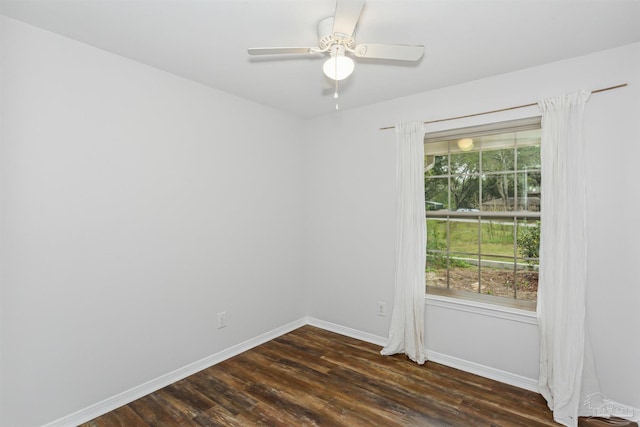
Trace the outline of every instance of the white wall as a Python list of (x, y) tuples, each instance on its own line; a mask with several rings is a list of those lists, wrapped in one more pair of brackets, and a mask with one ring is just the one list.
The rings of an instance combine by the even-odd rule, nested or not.
[[(585, 134), (589, 148), (589, 314), (599, 374), (607, 397), (640, 408), (640, 353), (636, 329), (640, 322), (640, 288), (636, 274), (640, 255), (640, 229), (634, 222), (640, 209), (634, 178), (640, 151), (640, 44), (304, 121), (8, 19), (2, 18), (2, 138), (0, 166), (1, 318), (2, 425), (39, 426), (306, 315), (378, 336), (386, 336), (389, 318), (376, 316), (376, 301), (392, 304), (395, 232), (393, 131), (377, 130), (398, 121), (443, 118), (515, 105), (582, 88), (598, 88), (627, 81), (630, 87), (593, 96), (588, 103)], [(537, 374), (537, 336), (536, 325), (429, 304), (426, 317), (428, 351), (533, 380)], [(537, 114), (533, 108), (430, 126), (434, 130)], [(216, 330), (216, 312), (227, 310), (229, 327)], [(615, 219), (610, 216), (615, 207), (623, 208)]]
[[(2, 426), (35, 426), (54, 420), (301, 317), (305, 314), (300, 251), (304, 234), (299, 206), (304, 188), (301, 183), (301, 122), (293, 117), (6, 18), (2, 18), (2, 110), (3, 120), (1, 156), (2, 250)], [(216, 329), (216, 312), (228, 312), (228, 328)]]
[[(636, 181), (640, 148), (640, 43), (609, 51), (390, 101), (315, 119), (308, 124), (312, 135), (307, 152), (309, 168), (308, 215), (310, 234), (306, 272), (312, 316), (372, 334), (386, 336), (390, 318), (376, 317), (376, 301), (383, 301), (391, 306), (393, 295), (395, 198), (393, 185), (395, 170), (394, 132), (378, 130), (399, 121), (440, 119), (530, 103), (540, 99), (581, 89), (595, 89), (628, 82), (629, 87), (593, 95), (588, 104), (585, 116), (585, 137), (589, 146), (587, 156), (588, 168), (589, 274), (588, 321), (591, 328), (597, 366), (603, 390), (608, 398), (640, 408), (640, 343), (637, 337), (640, 324), (640, 284), (638, 278), (638, 264), (640, 260), (640, 227), (636, 224), (640, 205)], [(528, 323), (476, 314), (428, 304), (426, 308), (426, 338), (428, 351), (537, 381), (538, 346), (537, 327)], [(428, 131), (538, 115), (537, 107), (430, 125)]]

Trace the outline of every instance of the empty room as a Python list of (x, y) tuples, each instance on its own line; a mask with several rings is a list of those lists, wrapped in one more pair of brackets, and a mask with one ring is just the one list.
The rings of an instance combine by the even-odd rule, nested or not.
[(636, 426), (640, 416), (640, 245), (638, 167), (640, 160), (640, 0), (0, 0), (0, 425), (4, 427), (119, 426)]

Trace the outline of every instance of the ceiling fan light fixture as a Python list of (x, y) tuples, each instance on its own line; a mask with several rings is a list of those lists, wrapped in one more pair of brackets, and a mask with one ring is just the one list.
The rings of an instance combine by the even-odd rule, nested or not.
[(333, 80), (343, 80), (352, 74), (355, 68), (355, 64), (353, 60), (345, 55), (345, 50), (343, 46), (338, 45), (331, 48), (331, 57), (323, 64), (323, 71), (326, 76)]

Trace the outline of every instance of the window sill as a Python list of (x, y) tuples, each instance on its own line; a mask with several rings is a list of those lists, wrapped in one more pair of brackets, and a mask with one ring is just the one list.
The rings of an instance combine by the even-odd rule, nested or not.
[(444, 308), (487, 316), (534, 325), (538, 324), (535, 311), (497, 305), (466, 299), (457, 298), (440, 295), (436, 295), (427, 293), (425, 296), (425, 302), (426, 306), (432, 306)]

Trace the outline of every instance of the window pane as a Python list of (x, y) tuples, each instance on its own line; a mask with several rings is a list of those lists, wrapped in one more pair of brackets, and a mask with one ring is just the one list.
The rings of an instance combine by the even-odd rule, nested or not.
[(530, 172), (526, 171), (518, 174), (518, 182), (519, 210), (540, 212), (540, 204), (541, 176), (540, 172)]
[(540, 194), (539, 190), (540, 174), (539, 172), (534, 172), (530, 173), (525, 171), (517, 174), (517, 210), (522, 211), (540, 211)]
[(488, 261), (483, 260), (481, 270), (481, 281), (482, 285), (481, 289), (481, 293), (491, 295), (510, 298), (514, 298), (515, 294), (514, 289), (514, 275), (513, 260), (510, 262), (503, 261), (499, 262), (486, 260)]
[(467, 254), (451, 253), (449, 260), (449, 285), (450, 289), (473, 292), (478, 292), (479, 277), (479, 273), (477, 265), (479, 257), (477, 255), (473, 256)]
[(515, 151), (514, 147), (509, 149), (501, 149), (497, 150), (483, 151), (482, 156), (482, 168), (483, 172), (505, 172), (514, 171), (515, 163)]
[(483, 219), (482, 222), (481, 248), (483, 260), (488, 260), (502, 262), (511, 260), (513, 263), (514, 251), (514, 224), (513, 220), (497, 219)]
[(540, 154), (540, 145), (536, 146), (519, 147), (517, 150), (518, 159), (517, 160), (519, 170), (525, 170), (530, 169), (539, 170), (541, 165)]
[(426, 221), (427, 233), (427, 251), (447, 251), (447, 219), (429, 219)]
[(426, 282), (427, 286), (432, 286), (440, 288), (447, 288), (448, 277), (448, 271), (447, 267), (446, 256), (441, 254), (434, 254), (428, 252), (427, 255)]
[(538, 263), (540, 238), (540, 221), (528, 220), (523, 220), (518, 223), (517, 238), (517, 247), (518, 255), (522, 260), (533, 268), (537, 268)]
[(541, 135), (541, 129), (537, 128), (528, 130), (515, 132), (515, 138), (519, 146), (523, 146), (540, 145)]
[(517, 298), (522, 300), (526, 300), (535, 301), (537, 297), (538, 279), (538, 271), (524, 267), (524, 269), (519, 269), (516, 274), (517, 286)]
[(425, 154), (425, 176), (429, 175), (431, 176), (444, 175), (448, 174), (448, 154), (441, 154), (433, 155)]
[(450, 252), (457, 252), (465, 254), (477, 254), (479, 251), (478, 238), (479, 234), (479, 223), (477, 219), (464, 219), (457, 218), (449, 220), (449, 248)]
[(448, 208), (448, 178), (433, 178), (425, 177), (425, 206), (426, 210), (439, 210)]
[(480, 159), (478, 151), (471, 151), (469, 152), (452, 153), (450, 157), (451, 170), (451, 174), (461, 175), (465, 175), (477, 173), (480, 171)]
[(516, 144), (516, 133), (510, 132), (497, 134), (489, 135), (485, 135), (479, 138), (479, 145), (484, 153), (485, 152), (502, 149), (508, 149), (515, 148)]
[(452, 176), (450, 182), (451, 210), (462, 210), (479, 209), (479, 193), (480, 195), (479, 178), (477, 175), (459, 175), (455, 176)]
[(426, 269), (426, 282), (427, 286), (431, 286), (443, 288), (448, 288), (448, 270), (447, 247), (447, 219), (426, 219), (427, 233), (427, 246)]
[(482, 189), (482, 210), (487, 211), (501, 212), (508, 211), (513, 211), (515, 207), (514, 192), (514, 185), (515, 181), (513, 172), (509, 174), (492, 174), (483, 176)]

